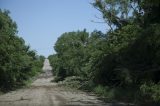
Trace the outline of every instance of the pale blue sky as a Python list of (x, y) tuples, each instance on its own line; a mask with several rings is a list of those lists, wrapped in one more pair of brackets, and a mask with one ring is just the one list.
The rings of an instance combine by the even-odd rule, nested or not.
[(103, 31), (101, 32), (106, 32), (107, 28), (106, 24), (100, 24), (91, 22), (91, 20), (97, 21), (101, 21), (96, 18), (95, 15), (100, 17), (101, 16), (100, 12), (93, 8), (91, 4), (90, 3), (94, 0), (0, 0), (0, 8), (3, 9), (8, 9), (11, 13), (10, 15), (14, 21), (16, 21), (18, 28), (19, 33), (17, 34), (20, 36), (25, 40), (27, 45), (30, 45), (32, 49), (36, 50), (38, 54), (46, 56), (46, 57), (51, 54), (55, 53), (53, 47), (57, 39), (62, 33), (72, 31), (82, 30), (86, 27), (87, 31), (91, 32), (96, 29)]

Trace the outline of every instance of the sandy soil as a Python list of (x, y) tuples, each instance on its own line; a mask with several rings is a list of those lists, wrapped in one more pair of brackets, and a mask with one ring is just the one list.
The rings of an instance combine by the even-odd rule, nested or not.
[(10, 92), (6, 94), (0, 96), (0, 106), (120, 106), (120, 105), (105, 103), (97, 99), (97, 97), (93, 95), (80, 91), (76, 90), (68, 89), (58, 86), (57, 83), (52, 83), (51, 81), (53, 78), (51, 71), (52, 68), (51, 68), (48, 60), (46, 59), (44, 63), (44, 65), (43, 69), (44, 73), (39, 76), (38, 79), (33, 82), (31, 86), (24, 89), (18, 89), (20, 90)]

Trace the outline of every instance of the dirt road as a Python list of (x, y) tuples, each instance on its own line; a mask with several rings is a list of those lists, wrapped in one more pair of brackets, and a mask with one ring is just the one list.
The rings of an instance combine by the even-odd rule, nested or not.
[[(67, 89), (58, 86), (57, 83), (51, 83), (51, 81), (53, 78), (51, 71), (52, 68), (51, 68), (48, 60), (46, 59), (44, 63), (44, 65), (43, 69), (44, 73), (40, 75), (38, 79), (33, 82), (31, 86), (24, 89), (20, 89), (16, 91), (13, 91), (11, 92), (0, 96), (0, 106), (112, 106), (114, 105), (112, 104), (107, 104), (99, 100), (98, 100), (96, 96), (87, 94), (87, 93), (75, 90)], [(118, 106), (119, 105), (115, 105), (113, 106)]]

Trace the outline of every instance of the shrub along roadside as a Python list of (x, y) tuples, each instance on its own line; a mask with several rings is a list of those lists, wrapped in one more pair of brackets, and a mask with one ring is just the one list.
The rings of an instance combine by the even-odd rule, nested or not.
[(160, 79), (160, 29), (160, 1), (158, 0), (98, 0), (93, 1), (93, 6), (102, 13), (103, 18), (106, 23), (111, 28), (104, 34), (99, 31), (94, 31), (89, 34), (86, 30), (73, 32), (67, 32), (61, 35), (58, 39), (54, 47), (56, 54), (49, 56), (50, 62), (53, 67), (53, 71), (54, 75), (58, 77), (57, 81), (67, 79), (65, 78), (73, 76), (77, 76), (88, 80), (83, 83), (87, 84), (82, 87), (86, 88), (99, 94), (106, 97), (113, 98), (112, 100), (117, 100), (130, 102), (137, 103), (141, 102), (142, 104), (149, 105), (160, 104), (160, 96), (159, 92), (160, 86), (159, 87)]
[(21, 86), (25, 85), (27, 81), (40, 72), (43, 64), (44, 58), (43, 56), (38, 56), (35, 51), (31, 50), (29, 46), (25, 45), (25, 42), (21, 37), (17, 36), (17, 26), (15, 22), (13, 21), (9, 15), (9, 11), (5, 10), (4, 11), (0, 10), (0, 91), (5, 91), (12, 90)]
[[(126, 36), (120, 34), (118, 35), (113, 33), (109, 33), (106, 35), (98, 31), (94, 31), (89, 36), (86, 30), (74, 32), (64, 33), (58, 40), (55, 45), (55, 49), (57, 50), (57, 54), (52, 55), (48, 57), (50, 61), (53, 68), (53, 74), (56, 76), (55, 79), (57, 82), (63, 80), (64, 85), (94, 92), (99, 96), (100, 96), (107, 101), (119, 101), (137, 103), (145, 103), (146, 101), (145, 96), (140, 88), (143, 83), (151, 80), (154, 82), (158, 81), (157, 71), (151, 71), (150, 66), (146, 62), (151, 60), (146, 59), (152, 59), (145, 56), (142, 58), (138, 58), (135, 56), (144, 55), (142, 51), (135, 47), (135, 45), (143, 46), (140, 48), (148, 53), (151, 49), (146, 49), (143, 43), (147, 44), (145, 43), (153, 36), (148, 35), (143, 39), (147, 41), (145, 42), (139, 42), (142, 40), (141, 36), (136, 39), (136, 35), (138, 35), (141, 28), (137, 27), (134, 25), (129, 25), (124, 27), (121, 33), (126, 33), (130, 30), (134, 29), (134, 35), (130, 34)], [(160, 102), (153, 99), (154, 98), (150, 98), (150, 103), (154, 104), (154, 102)], [(159, 98), (158, 92), (151, 92), (149, 96), (155, 95), (156, 94)], [(76, 75), (75, 80), (67, 80), (73, 78), (71, 77)], [(152, 52), (149, 56), (155, 55), (156, 52)], [(143, 68), (145, 68), (149, 71), (143, 72)], [(80, 81), (76, 77), (79, 77), (84, 80)], [(159, 63), (156, 61), (151, 61), (155, 64)], [(153, 69), (156, 70), (155, 66)], [(154, 40), (159, 40), (158, 38)], [(158, 49), (154, 51), (159, 51)], [(120, 39), (117, 41), (115, 40)], [(158, 35), (153, 35), (156, 36)]]

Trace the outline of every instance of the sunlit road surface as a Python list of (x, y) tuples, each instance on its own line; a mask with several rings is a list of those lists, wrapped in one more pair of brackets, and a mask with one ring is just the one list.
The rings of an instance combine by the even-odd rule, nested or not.
[(69, 89), (66, 89), (57, 85), (57, 83), (53, 83), (50, 81), (54, 78), (53, 77), (51, 72), (52, 68), (49, 63), (49, 61), (47, 58), (44, 63), (43, 70), (44, 72), (30, 85), (32, 86), (22, 89), (18, 89), (20, 90), (10, 92), (6, 94), (0, 96), (0, 106), (122, 106), (119, 104), (120, 105), (116, 104), (105, 103), (97, 99), (97, 97), (95, 96), (81, 91)]

